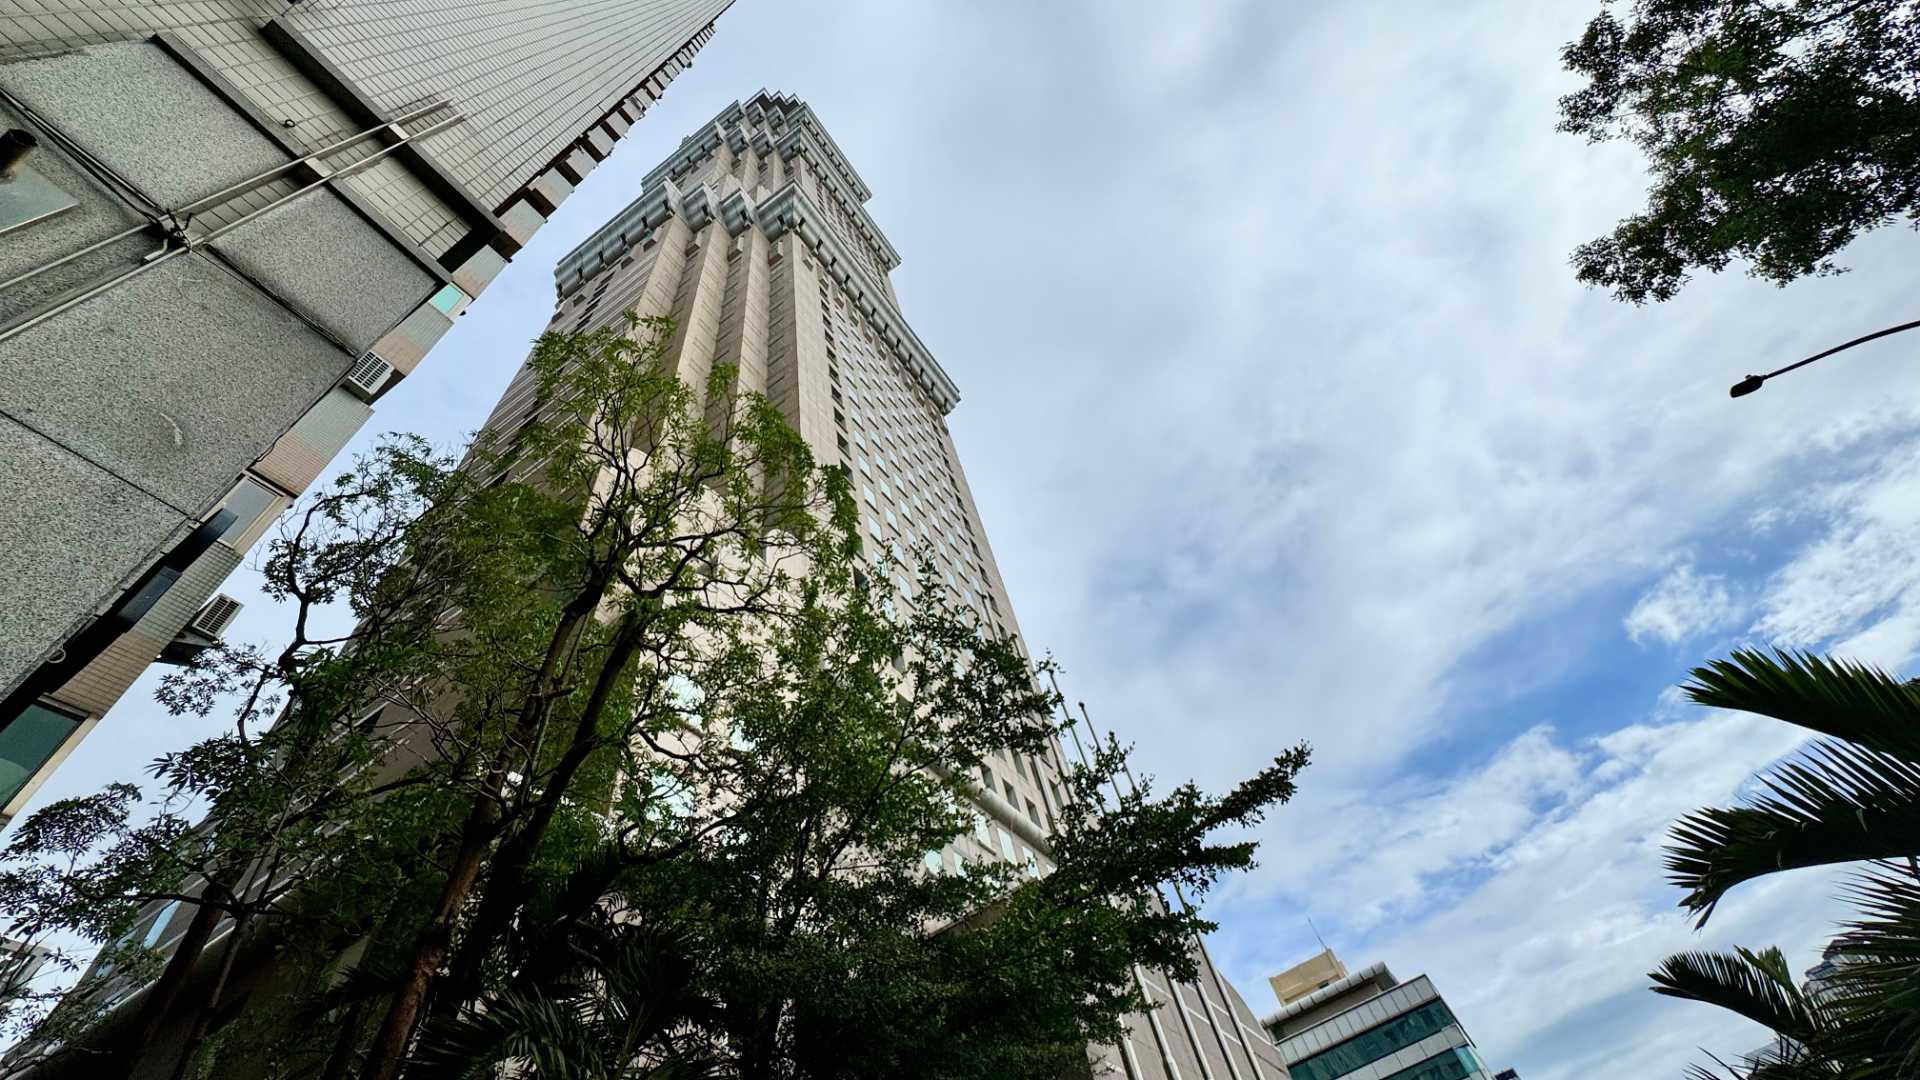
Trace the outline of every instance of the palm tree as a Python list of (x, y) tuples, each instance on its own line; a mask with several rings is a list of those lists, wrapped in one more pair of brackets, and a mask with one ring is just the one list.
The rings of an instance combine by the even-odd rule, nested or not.
[[(1670, 956), (1652, 975), (1657, 993), (1715, 1004), (1770, 1028), (1777, 1034), (1773, 1043), (1736, 1066), (1715, 1059), (1726, 1076), (1754, 1080), (1800, 1080), (1817, 1077), (1826, 1080), (1847, 1075), (1831, 1049), (1838, 1023), (1832, 1011), (1818, 995), (1805, 992), (1795, 984), (1783, 954), (1776, 947), (1757, 952), (1738, 947), (1733, 953), (1685, 952)], [(1691, 1080), (1718, 1080), (1718, 1073), (1696, 1066), (1688, 1071)]]
[(1802, 653), (1741, 651), (1694, 671), (1684, 690), (1698, 704), (1764, 715), (1810, 729), (1824, 736), (1761, 775), (1756, 790), (1732, 807), (1708, 807), (1686, 816), (1671, 829), (1667, 863), (1670, 879), (1685, 892), (1680, 904), (1703, 926), (1727, 893), (1739, 884), (1786, 869), (1864, 863), (1845, 890), (1860, 912), (1840, 935), (1838, 969), (1815, 994), (1797, 989), (1779, 950), (1677, 954), (1652, 974), (1657, 992), (1722, 1006), (1768, 1026), (1779, 1035), (1774, 1047), (1738, 1066), (1721, 1065), (1729, 1076), (1761, 1080), (1844, 1077), (1850, 1080), (1911, 1075), (1920, 1054), (1920, 820), (1920, 686), (1865, 665)]
[(460, 1015), (428, 1026), (406, 1073), (410, 1080), (488, 1080), (501, 1076), (545, 1080), (707, 1080), (727, 1075), (725, 1057), (708, 1032), (714, 1006), (694, 988), (696, 966), (685, 937), (671, 929), (636, 922), (622, 913), (601, 908), (579, 921), (543, 935), (515, 973), (512, 987), (493, 994)]

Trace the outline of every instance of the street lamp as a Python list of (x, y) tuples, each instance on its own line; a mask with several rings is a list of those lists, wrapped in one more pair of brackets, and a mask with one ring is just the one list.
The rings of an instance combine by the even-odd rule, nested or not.
[(1872, 340), (1920, 327), (1920, 319), (1877, 331), (1854, 339), (1763, 375), (1749, 375), (1732, 386), (1729, 391), (1730, 396), (1736, 398), (1748, 395), (1760, 389), (1765, 381), (1804, 366), (1818, 360)]

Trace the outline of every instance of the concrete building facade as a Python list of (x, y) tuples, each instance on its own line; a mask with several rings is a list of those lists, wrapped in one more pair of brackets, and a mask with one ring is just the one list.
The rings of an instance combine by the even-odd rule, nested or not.
[[(1470, 1037), (1425, 974), (1402, 983), (1381, 963), (1350, 974), (1329, 950), (1271, 979), (1282, 1007), (1263, 1020), (1292, 1080), (1491, 1080), (1492, 1076)], [(1291, 998), (1278, 994), (1282, 986), (1290, 988)], [(1336, 969), (1341, 975), (1330, 980), (1323, 977)]]
[(182, 660), (218, 636), (237, 608), (216, 590), (251, 545), (365, 422), (378, 398), (411, 372), (441, 335), (704, 45), (730, 0), (198, 0), (0, 0), (0, 423), (0, 666), (0, 822), (4, 822), (155, 658)]
[[(1019, 638), (1017, 619), (944, 418), (959, 402), (958, 388), (905, 320), (889, 277), (901, 258), (864, 208), (871, 191), (810, 107), (790, 95), (763, 92), (723, 110), (645, 177), (639, 197), (561, 261), (556, 271), (557, 302), (549, 329), (573, 332), (623, 326), (628, 315), (670, 317), (676, 326), (666, 356), (680, 378), (700, 388), (717, 362), (736, 366), (739, 390), (765, 394), (805, 439), (819, 461), (848, 468), (869, 549), (929, 550), (947, 589), (989, 626)], [(1285, 1076), (1254, 1015), (1197, 942), (1198, 984), (1178, 984), (1158, 972), (1137, 972), (1146, 996), (1163, 1007), (1130, 1019), (1130, 1036), (1119, 1046), (1094, 1048), (1090, 1071), (1135, 1080), (1277, 1080)], [(975, 778), (975, 829), (943, 851), (927, 853), (928, 872), (957, 873), (972, 865), (1009, 862), (1040, 875), (1051, 869), (1047, 839), (1065, 796), (1058, 745), (1039, 756), (995, 758)], [(534, 374), (523, 367), (490, 415), (484, 429), (509, 444), (516, 430), (539, 415)], [(515, 458), (504, 475), (524, 480), (542, 464)]]

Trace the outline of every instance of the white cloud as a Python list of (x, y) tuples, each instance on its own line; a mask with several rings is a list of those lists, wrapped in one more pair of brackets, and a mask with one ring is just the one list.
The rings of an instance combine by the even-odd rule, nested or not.
[[(1542, 694), (1619, 634), (1618, 592), (1667, 569), (1687, 550), (1715, 568), (1809, 528), (1819, 534), (1759, 595), (1756, 635), (1811, 644), (1838, 637), (1864, 656), (1903, 657), (1920, 637), (1912, 568), (1920, 463), (1879, 457), (1920, 419), (1920, 364), (1860, 349), (1736, 402), (1724, 390), (1738, 375), (1892, 321), (1913, 295), (1910, 233), (1873, 235), (1846, 254), (1861, 273), (1777, 289), (1735, 276), (1700, 281), (1671, 305), (1631, 310), (1574, 284), (1564, 257), (1642, 199), (1645, 170), (1630, 146), (1592, 147), (1553, 132), (1555, 96), (1570, 88), (1555, 56), (1597, 6), (1592, 0), (1418, 6), (1210, 4), (1199, 15), (1151, 3), (804, 2), (736, 4), (696, 63), (383, 407), (373, 427), (423, 430), (444, 441), (478, 424), (549, 312), (552, 262), (638, 192), (638, 178), (701, 121), (764, 84), (809, 98), (876, 193), (870, 208), (906, 261), (895, 276), (905, 314), (962, 387), (955, 438), (1027, 635), (1067, 664), (1068, 689), (1139, 746), (1152, 772), (1222, 786), (1297, 737), (1317, 748), (1300, 801), (1274, 817), (1260, 873), (1222, 899), (1219, 950), (1258, 1008), (1265, 976), (1307, 935), (1301, 912), (1350, 914), (1366, 952), (1438, 979), (1480, 1038), (1529, 1075), (1676, 1075), (1705, 1020), (1637, 989), (1652, 958), (1690, 937), (1659, 880), (1658, 832), (1673, 812), (1723, 795), (1783, 737), (1777, 727), (1693, 714), (1642, 723), (1637, 708)], [(1816, 884), (1792, 879), (1731, 904), (1715, 926), (1731, 940), (1810, 939), (1824, 929)], [(56, 779), (48, 797), (133, 773), (113, 751), (186, 736), (135, 695)], [(1670, 685), (1682, 670), (1650, 649), (1618, 681)], [(1642, 632), (1659, 639), (1703, 617), (1678, 607)], [(1731, 599), (1759, 592), (1744, 574), (1723, 584)]]
[(1712, 574), (1697, 574), (1691, 562), (1682, 562), (1669, 571), (1636, 602), (1624, 621), (1624, 626), (1632, 640), (1638, 643), (1650, 638), (1672, 645), (1731, 625), (1743, 614), (1744, 608), (1734, 597), (1725, 576)]
[(1824, 532), (1774, 575), (1755, 632), (1766, 639), (1787, 646), (1804, 646), (1841, 638), (1836, 650), (1867, 662), (1896, 667), (1911, 658), (1920, 643), (1920, 446), (1900, 445), (1855, 467), (1851, 476), (1812, 489), (1804, 499), (1804, 512), (1824, 526)]
[[(1606, 1011), (1639, 1012), (1649, 970), (1671, 951), (1777, 941), (1807, 964), (1838, 913), (1818, 875), (1801, 874), (1736, 890), (1705, 934), (1695, 934), (1665, 882), (1660, 851), (1668, 825), (1686, 810), (1730, 799), (1757, 769), (1795, 748), (1805, 733), (1765, 718), (1696, 710), (1684, 719), (1654, 719), (1592, 739), (1569, 742), (1540, 727), (1523, 733), (1483, 764), (1475, 763), (1404, 803), (1383, 791), (1373, 814), (1350, 820), (1352, 806), (1336, 810), (1343, 835), (1361, 840), (1324, 849), (1307, 844), (1308, 862), (1287, 868), (1299, 886), (1280, 902), (1236, 896), (1223, 919), (1283, 918), (1291, 903), (1305, 902), (1350, 964), (1384, 960), (1402, 977), (1429, 972), (1491, 1059), (1523, 1063), (1523, 1074), (1552, 1080), (1596, 1074), (1572, 1030)], [(1759, 1030), (1746, 1022), (1665, 1001), (1647, 1016), (1657, 1026), (1613, 1047), (1608, 1076), (1672, 1072), (1700, 1046), (1735, 1052), (1762, 1042)], [(1277, 942), (1233, 955), (1237, 969), (1276, 970), (1297, 958)], [(1303, 851), (1289, 810), (1268, 849), (1294, 856)], [(1677, 1042), (1659, 1028), (1686, 1032)]]

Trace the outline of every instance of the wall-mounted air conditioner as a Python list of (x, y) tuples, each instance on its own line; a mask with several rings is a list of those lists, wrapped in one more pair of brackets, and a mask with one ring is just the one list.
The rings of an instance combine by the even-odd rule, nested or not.
[(212, 639), (219, 640), (243, 607), (242, 603), (221, 592), (214, 596), (190, 621), (188, 628), (196, 633)]
[(366, 352), (350, 369), (343, 384), (346, 389), (365, 400), (372, 401), (392, 376), (394, 369), (392, 364), (372, 352)]

